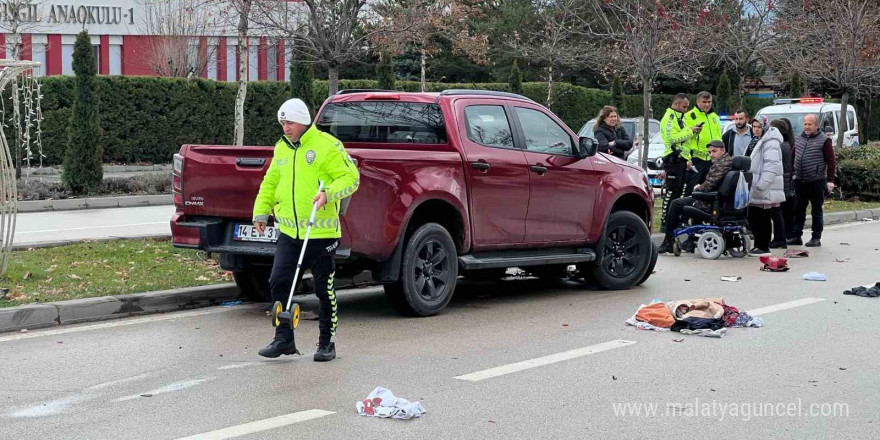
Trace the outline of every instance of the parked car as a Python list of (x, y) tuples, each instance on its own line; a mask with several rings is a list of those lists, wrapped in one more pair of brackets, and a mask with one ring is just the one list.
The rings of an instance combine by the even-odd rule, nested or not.
[[(325, 100), (316, 118), (316, 126), (341, 140), (360, 170), (360, 186), (341, 221), (342, 237), (337, 254), (337, 279), (368, 275), (371, 281), (384, 285), (390, 305), (407, 315), (433, 315), (444, 309), (453, 295), (459, 274), (480, 278), (503, 277), (508, 267), (521, 267), (540, 277), (561, 279), (569, 265), (576, 265), (584, 278), (604, 289), (625, 289), (646, 281), (656, 264), (657, 247), (651, 244), (653, 192), (641, 168), (596, 152), (597, 146), (589, 137), (579, 137), (548, 109), (518, 94), (484, 91), (447, 90), (441, 93), (406, 93), (375, 91), (342, 91)], [(268, 294), (268, 278), (275, 250), (275, 235), (254, 238), (250, 233), (253, 202), (273, 155), (273, 147), (244, 147), (213, 145), (183, 145), (173, 161), (173, 195), (176, 211), (171, 220), (172, 242), (175, 247), (198, 249), (219, 254), (221, 268), (233, 271), (235, 281), (244, 293), (264, 300)]]
[[(634, 151), (639, 150), (643, 136), (644, 118), (639, 116), (638, 118), (621, 118), (621, 123), (630, 138), (633, 139), (633, 149), (626, 153), (626, 158), (630, 157)], [(578, 132), (578, 136), (585, 137), (595, 138), (594, 131), (596, 117), (584, 124)], [(651, 138), (656, 134), (660, 132), (660, 122), (655, 119), (649, 119), (649, 130)]]
[[(652, 137), (649, 147), (646, 172), (652, 187), (662, 187), (663, 183), (663, 163), (662, 158), (665, 151), (665, 145), (659, 132), (658, 133)], [(627, 160), (638, 167), (640, 163), (641, 150), (636, 150)]]
[[(802, 133), (804, 117), (808, 114), (814, 114), (818, 116), (820, 129), (836, 142), (838, 130), (840, 130), (839, 123), (841, 104), (835, 103), (825, 103), (823, 98), (785, 98), (774, 100), (775, 105), (762, 108), (756, 115), (765, 115), (770, 121), (782, 118), (786, 118), (791, 121), (794, 135), (798, 136)], [(852, 105), (848, 105), (846, 122), (847, 126), (844, 128), (844, 147), (859, 146), (858, 121), (855, 109)]]

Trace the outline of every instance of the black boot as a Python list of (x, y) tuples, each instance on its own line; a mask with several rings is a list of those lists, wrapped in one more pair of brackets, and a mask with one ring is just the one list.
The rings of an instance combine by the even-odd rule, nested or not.
[(787, 245), (799, 246), (804, 244), (800, 237), (793, 237), (795, 238), (791, 238), (787, 239)]
[(769, 246), (770, 249), (787, 249), (787, 243), (783, 240), (777, 240), (772, 242), (771, 242)]
[(821, 242), (820, 238), (814, 237), (809, 241), (806, 244), (807, 247), (821, 247)]
[(302, 354), (296, 348), (293, 332), (291, 329), (276, 328), (275, 338), (273, 340), (269, 345), (258, 352), (259, 356), (270, 358), (276, 358), (282, 355)]
[(335, 343), (331, 342), (323, 345), (319, 344), (316, 352), (313, 358), (315, 362), (326, 362), (335, 359), (336, 355), (335, 347)]
[(666, 237), (660, 246), (658, 252), (661, 254), (665, 254), (672, 253), (673, 251), (673, 241), (670, 237)]

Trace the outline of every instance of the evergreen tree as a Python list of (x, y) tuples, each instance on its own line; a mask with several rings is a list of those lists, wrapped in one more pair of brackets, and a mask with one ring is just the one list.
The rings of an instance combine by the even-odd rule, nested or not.
[(73, 62), (73, 69), (76, 75), (71, 116), (68, 128), (68, 142), (63, 164), (62, 180), (65, 186), (74, 192), (79, 194), (95, 192), (103, 179), (102, 148), (102, 131), (99, 123), (97, 87), (95, 78), (97, 71), (97, 63), (88, 32), (83, 30), (77, 37), (74, 47)]
[(799, 74), (795, 73), (792, 77), (791, 82), (791, 97), (796, 98), (801, 97), (803, 93), (803, 86), (801, 78)]
[(395, 84), (395, 76), (393, 67), (391, 63), (391, 55), (384, 53), (380, 55), (380, 61), (377, 67), (378, 87), (383, 90), (394, 90)]
[(312, 116), (315, 116), (318, 104), (314, 89), (314, 71), (312, 63), (301, 60), (291, 60), (290, 67), (291, 97), (301, 99), (309, 109)]
[(514, 59), (510, 72), (509, 77), (510, 92), (521, 95), (523, 94), (522, 81), (522, 75), (520, 70), (516, 59)]
[(717, 103), (716, 107), (719, 113), (724, 114), (728, 114), (730, 110), (731, 88), (730, 78), (725, 70), (719, 77), (716, 89)]
[(617, 107), (620, 113), (619, 117), (626, 113), (624, 110), (624, 92), (622, 82), (619, 75), (615, 75), (613, 79), (612, 85), (611, 96), (611, 105)]

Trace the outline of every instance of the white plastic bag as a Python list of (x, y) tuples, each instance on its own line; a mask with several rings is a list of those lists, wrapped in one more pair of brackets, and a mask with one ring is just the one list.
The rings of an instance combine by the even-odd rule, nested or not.
[(748, 206), (750, 198), (749, 191), (748, 183), (743, 172), (740, 172), (738, 181), (734, 197), (734, 208), (738, 210), (744, 209)]

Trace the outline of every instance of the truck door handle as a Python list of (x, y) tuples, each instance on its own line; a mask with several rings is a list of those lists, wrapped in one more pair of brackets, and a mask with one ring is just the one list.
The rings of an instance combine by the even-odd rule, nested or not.
[(547, 172), (547, 168), (542, 165), (538, 164), (530, 166), (530, 169), (534, 172), (539, 173), (537, 174), (542, 175)]
[(261, 167), (265, 164), (266, 160), (265, 158), (237, 158), (235, 163), (239, 166), (246, 167)]
[(491, 168), (490, 164), (483, 161), (479, 161), (481, 162), (471, 162), (471, 166), (476, 169), (482, 172), (486, 172), (487, 171)]

